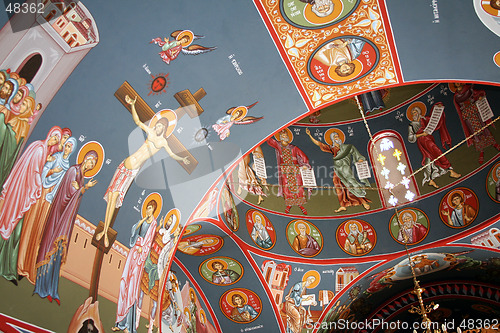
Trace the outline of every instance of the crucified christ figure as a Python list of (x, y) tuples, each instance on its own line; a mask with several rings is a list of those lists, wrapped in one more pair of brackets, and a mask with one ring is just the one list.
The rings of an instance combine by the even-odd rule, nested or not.
[(104, 235), (104, 243), (105, 247), (109, 247), (109, 241), (107, 232), (116, 209), (122, 206), (123, 200), (130, 186), (144, 163), (151, 157), (163, 148), (174, 160), (182, 161), (185, 165), (190, 164), (188, 157), (181, 157), (172, 152), (167, 142), (168, 133), (166, 134), (169, 124), (168, 118), (160, 118), (152, 128), (149, 127), (140, 121), (139, 117), (135, 108), (135, 104), (137, 100), (137, 96), (133, 99), (126, 95), (125, 100), (130, 106), (133, 119), (137, 126), (141, 128), (147, 135), (147, 138), (143, 145), (135, 152), (124, 160), (118, 167), (104, 196), (107, 205), (103, 231), (95, 235), (98, 242)]

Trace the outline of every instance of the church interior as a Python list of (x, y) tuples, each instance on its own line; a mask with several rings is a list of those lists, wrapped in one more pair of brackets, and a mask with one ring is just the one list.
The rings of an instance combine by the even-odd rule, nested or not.
[(500, 332), (500, 1), (472, 0), (457, 5), (449, 1), (412, 2), (408, 0), (284, 0), (160, 2), (27, 0), (7, 2), (0, 16), (0, 206), (0, 332), (160, 332), (164, 333), (273, 332), (293, 333)]

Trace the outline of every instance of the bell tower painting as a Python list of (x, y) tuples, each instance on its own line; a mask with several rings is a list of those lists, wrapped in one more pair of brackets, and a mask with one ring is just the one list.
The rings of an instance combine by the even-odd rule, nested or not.
[(72, 72), (89, 51), (99, 43), (99, 33), (95, 22), (92, 16), (85, 6), (79, 1), (68, 1), (46, 0), (41, 3), (36, 0), (27, 0), (28, 4), (37, 5), (37, 11), (33, 13), (19, 13), (14, 15), (0, 31), (0, 69), (9, 69), (33, 85), (37, 103), (41, 103), (42, 108), (34, 120), (31, 130), (49, 103)]

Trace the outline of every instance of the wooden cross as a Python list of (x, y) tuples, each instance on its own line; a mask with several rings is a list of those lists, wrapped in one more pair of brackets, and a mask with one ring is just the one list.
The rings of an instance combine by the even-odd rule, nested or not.
[[(120, 209), (116, 209), (108, 227), (109, 247), (104, 247), (104, 237), (98, 242), (95, 236), (104, 229), (104, 223), (100, 221), (93, 236), (92, 243), (97, 249), (93, 267), (89, 294), (92, 298), (92, 303), (96, 302), (98, 295), (98, 289), (101, 270), (104, 254), (108, 253), (112, 245), (116, 238), (116, 231), (112, 229), (117, 214)], [(193, 94), (188, 90), (184, 90), (173, 95), (180, 105), (175, 111), (178, 120), (183, 117), (186, 113), (192, 118), (198, 117), (204, 111), (198, 102), (206, 95), (205, 89), (201, 88)], [(151, 108), (131, 86), (126, 80), (115, 93), (115, 97), (131, 112), (130, 106), (125, 100), (126, 95), (133, 99), (137, 97), (135, 107), (140, 121), (144, 123), (148, 122), (155, 114)], [(188, 157), (191, 163), (186, 165), (181, 161), (177, 161), (190, 175), (199, 162), (193, 156), (172, 133), (167, 140), (170, 149), (177, 155), (181, 157)]]
[[(176, 93), (174, 96), (180, 105), (181, 106), (174, 111), (179, 121), (186, 113), (192, 118), (198, 117), (204, 111), (198, 101), (202, 99), (206, 94), (205, 89), (201, 88), (193, 94), (188, 90), (184, 90)], [(125, 96), (127, 95), (133, 99), (137, 96), (137, 100), (135, 106), (138, 115), (141, 122), (146, 123), (156, 114), (151, 108), (132, 87), (126, 80), (115, 93), (115, 97), (131, 112), (130, 106), (125, 100)], [(191, 163), (186, 165), (181, 161), (177, 161), (190, 175), (199, 163), (194, 157), (172, 133), (167, 140), (169, 146), (174, 153), (181, 157), (188, 157)]]

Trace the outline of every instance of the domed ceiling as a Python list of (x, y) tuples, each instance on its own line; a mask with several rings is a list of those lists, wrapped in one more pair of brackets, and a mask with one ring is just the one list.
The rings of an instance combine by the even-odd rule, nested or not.
[(0, 37), (1, 121), (0, 271), (1, 275), (0, 330), (7, 332), (89, 331), (178, 332), (408, 332), (408, 327), (384, 327), (381, 323), (415, 323), (421, 318), (407, 311), (418, 302), (408, 257), (412, 259), (414, 272), (424, 289), (424, 303), (440, 303), (440, 308), (429, 315), (433, 321), (464, 329), (498, 327), (500, 293), (498, 289), (500, 234), (499, 228), (500, 178), (500, 83), (499, 14), (493, 3), (476, 0), (458, 7), (442, 2), (310, 0), (192, 2), (188, 3), (119, 1), (93, 2), (64, 2), (48, 1), (6, 5)]

